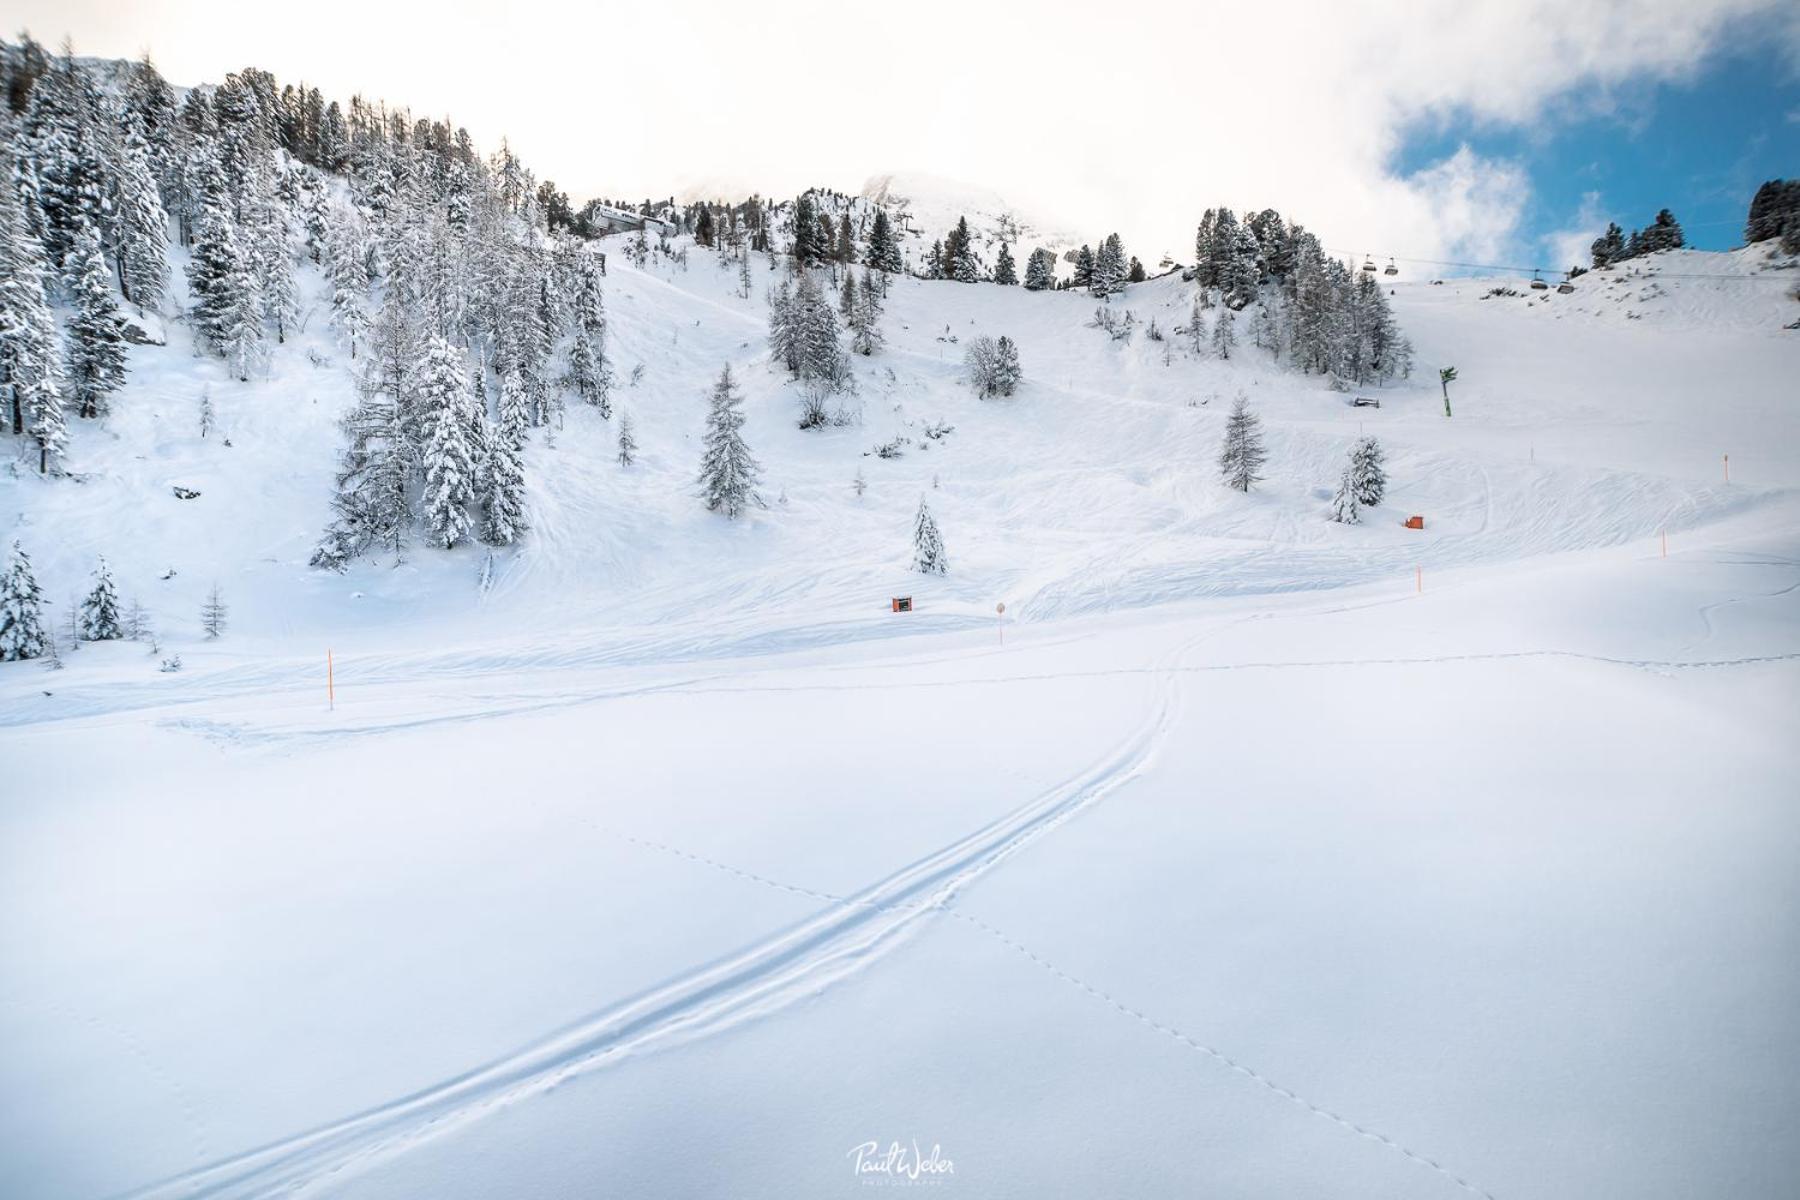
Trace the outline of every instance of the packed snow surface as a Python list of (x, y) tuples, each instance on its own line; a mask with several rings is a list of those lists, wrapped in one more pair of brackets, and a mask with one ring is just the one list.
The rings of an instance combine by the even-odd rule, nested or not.
[[(513, 551), (414, 549), (333, 575), (305, 565), (325, 520), (350, 374), (319, 309), (258, 383), (234, 384), (174, 326), (168, 347), (137, 347), (113, 418), (78, 429), (69, 480), (0, 476), (0, 507), (60, 615), (102, 553), (161, 641), (86, 645), (57, 673), (31, 662), (1, 666), (0, 1194), (19, 1197), (652, 1195), (843, 1196), (875, 1182), (978, 1196), (1684, 1197), (1784, 1195), (1800, 1175), (1800, 823), (1793, 780), (1800, 765), (1800, 339), (1790, 273), (1749, 254), (1666, 253), (1544, 296), (1513, 280), (1399, 280), (1392, 299), (1421, 365), (1411, 384), (1339, 394), (1244, 345), (1228, 363), (1187, 350), (1190, 285), (1165, 277), (1112, 298), (1136, 323), (1128, 342), (1091, 327), (1092, 297), (897, 279), (887, 301), (887, 349), (858, 363), (853, 424), (798, 430), (795, 393), (764, 353), (766, 259), (750, 299), (704, 249), (687, 263), (608, 261), (609, 348), (642, 453), (621, 469), (612, 422), (585, 408), (529, 451), (531, 534)], [(693, 499), (707, 388), (725, 362), (740, 373), (764, 506), (728, 523)], [(1342, 459), (1360, 430), (1387, 447), (1390, 495), (1356, 527), (1326, 519)], [(1226, 411), (1241, 392), (1269, 431), (1268, 478), (1247, 496), (1219, 484), (1215, 459)], [(1016, 339), (1027, 382), (1012, 399), (979, 401), (961, 378), (962, 347), (980, 333)], [(927, 498), (951, 560), (943, 579), (909, 573), (912, 516)], [(215, 582), (232, 607), (227, 636), (203, 641), (196, 613)], [(200, 389), (209, 387), (220, 428), (198, 437)], [(1458, 367), (1446, 420), (1436, 367)]]

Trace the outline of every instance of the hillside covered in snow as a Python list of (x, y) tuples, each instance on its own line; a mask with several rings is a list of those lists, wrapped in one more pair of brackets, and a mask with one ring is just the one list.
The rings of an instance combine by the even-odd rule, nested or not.
[[(669, 207), (662, 225), (589, 237), (509, 152), (483, 155), (451, 124), (291, 91), (254, 71), (180, 96), (143, 72), (46, 60), (4, 127), (11, 186), (0, 190), (0, 359), (12, 402), (0, 513), (36, 587), (37, 652), (1, 663), (0, 1088), (17, 1099), (0, 1139), (0, 1195), (37, 1197), (642, 1195), (837, 1196), (867, 1180), (921, 1173), (970, 1195), (1776, 1196), (1800, 1168), (1789, 1125), (1800, 1104), (1792, 717), (1800, 694), (1800, 269), (1777, 247), (1647, 253), (1539, 290), (1527, 278), (1386, 276), (1336, 259), (1275, 213), (1245, 214), (1211, 257), (1150, 279), (1071, 282), (1073, 237), (903, 179), (791, 201)], [(917, 261), (969, 218), (972, 283)], [(876, 213), (891, 221), (900, 269), (869, 263)], [(1023, 286), (1032, 249), (1054, 250), (1060, 286)], [(1375, 452), (1384, 486), (1351, 505), (1351, 478)], [(9, 635), (27, 645), (14, 558)], [(1020, 283), (992, 281), (1004, 245)]]

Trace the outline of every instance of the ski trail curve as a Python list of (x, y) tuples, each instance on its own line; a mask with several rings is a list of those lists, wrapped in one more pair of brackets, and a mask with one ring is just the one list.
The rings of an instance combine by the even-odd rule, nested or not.
[(1149, 764), (1178, 717), (1178, 661), (1205, 633), (1161, 656), (1149, 718), (1092, 766), (1001, 817), (746, 949), (688, 972), (644, 994), (590, 1015), (515, 1052), (392, 1101), (126, 1193), (133, 1200), (163, 1200), (174, 1197), (249, 1197), (296, 1191), (400, 1152), (508, 1103), (549, 1090), (566, 1080), (624, 1057), (711, 1034), (810, 997), (876, 961), (931, 915), (941, 912), (961, 889), (1028, 844), (1137, 776)]

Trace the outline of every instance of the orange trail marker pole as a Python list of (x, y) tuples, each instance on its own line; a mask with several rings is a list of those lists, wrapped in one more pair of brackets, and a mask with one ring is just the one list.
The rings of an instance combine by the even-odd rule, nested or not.
[(332, 652), (328, 649), (328, 709), (334, 711), (335, 705), (334, 682), (334, 668)]
[(1416, 594), (1422, 594), (1422, 566), (1416, 566), (1415, 570), (1416, 582)]

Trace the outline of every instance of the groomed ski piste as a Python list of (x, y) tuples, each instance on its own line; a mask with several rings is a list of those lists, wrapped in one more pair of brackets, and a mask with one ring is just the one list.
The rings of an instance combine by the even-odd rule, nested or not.
[[(25, 1197), (836, 1196), (913, 1183), (967, 1196), (1694, 1197), (1783, 1195), (1800, 1175), (1800, 884), (1794, 719), (1800, 694), (1800, 348), (1793, 272), (1752, 251), (1663, 253), (1538, 294), (1518, 280), (1400, 278), (1391, 299), (1420, 365), (1408, 384), (1338, 393), (1244, 344), (1230, 361), (1194, 356), (1180, 337), (1193, 286), (1165, 276), (1111, 298), (1139, 332), (1111, 340), (1084, 294), (895, 279), (879, 354), (858, 360), (853, 423), (802, 432), (795, 391), (766, 355), (768, 260), (756, 255), (752, 297), (702, 249), (634, 269), (609, 238), (608, 349), (642, 449), (633, 467), (616, 463), (616, 424), (581, 406), (529, 449), (529, 535), (512, 551), (414, 549), (332, 574), (305, 565), (326, 518), (350, 374), (320, 307), (257, 383), (235, 384), (174, 325), (166, 347), (133, 347), (130, 380), (104, 425), (77, 422), (69, 480), (0, 475), (0, 502), (60, 617), (102, 553), (161, 641), (85, 644), (61, 669), (0, 667), (0, 747), (8, 772), (0, 848), (0, 1194)], [(737, 523), (706, 512), (693, 494), (707, 390), (726, 362), (741, 380), (763, 504)], [(1359, 431), (1383, 440), (1391, 490), (1355, 527), (1327, 519), (1341, 461)], [(1217, 479), (1223, 419), (1241, 393), (1265, 422), (1271, 459), (1248, 496)], [(1013, 398), (979, 400), (962, 377), (962, 348), (981, 333), (1017, 341), (1026, 381)], [(945, 537), (948, 576), (910, 573), (912, 517), (923, 495)], [(214, 582), (232, 606), (228, 636), (204, 641), (195, 614)], [(219, 429), (197, 436), (200, 389), (210, 388)], [(1457, 366), (1447, 419), (1436, 368)]]

